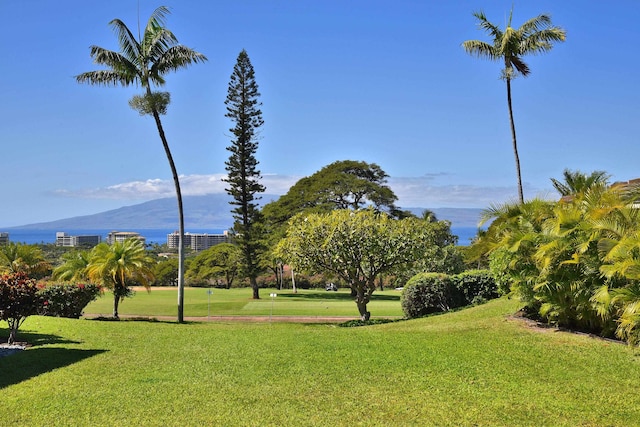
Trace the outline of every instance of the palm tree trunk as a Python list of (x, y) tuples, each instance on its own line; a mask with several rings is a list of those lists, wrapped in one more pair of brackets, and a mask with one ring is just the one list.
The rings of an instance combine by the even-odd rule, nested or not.
[[(175, 187), (178, 206), (179, 220), (179, 231), (178, 254), (179, 258), (178, 273), (178, 323), (183, 323), (184, 319), (184, 238), (184, 219), (182, 198), (178, 174), (161, 122), (159, 114), (154, 107), (153, 114), (164, 149), (171, 168), (174, 183)], [(150, 97), (151, 91), (147, 87), (147, 93)]]
[(521, 174), (520, 163), (517, 146), (516, 133), (512, 107), (511, 91), (510, 78), (506, 78), (507, 92), (507, 97), (509, 113), (513, 147), (514, 154), (515, 158), (517, 178), (518, 188), (518, 192), (520, 204), (524, 203), (523, 191)]
[(118, 293), (114, 287), (114, 301), (112, 317), (115, 319), (119, 319), (119, 309), (118, 311), (120, 297), (118, 294)]

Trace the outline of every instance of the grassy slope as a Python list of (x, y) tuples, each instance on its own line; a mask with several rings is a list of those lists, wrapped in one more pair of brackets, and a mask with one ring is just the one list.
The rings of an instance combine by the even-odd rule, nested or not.
[[(534, 331), (518, 321), (505, 318), (517, 308), (516, 302), (502, 299), (474, 308), (430, 318), (359, 328), (344, 328), (322, 324), (313, 325), (268, 323), (206, 323), (188, 324), (136, 322), (106, 322), (35, 317), (29, 318), (20, 337), (36, 344), (31, 349), (0, 359), (0, 382), (3, 409), (0, 420), (1, 425), (105, 425), (114, 426), (285, 425), (368, 426), (408, 425), (631, 426), (640, 424), (640, 396), (637, 392), (640, 364), (637, 353), (625, 346), (570, 333)], [(0, 330), (0, 337), (6, 337), (6, 330)]]

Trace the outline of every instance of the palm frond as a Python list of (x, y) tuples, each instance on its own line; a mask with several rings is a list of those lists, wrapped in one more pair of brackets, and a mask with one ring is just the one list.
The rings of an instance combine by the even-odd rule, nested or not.
[(501, 39), (503, 34), (500, 28), (490, 22), (486, 17), (483, 11), (473, 12), (473, 16), (477, 18), (478, 22), (478, 27), (484, 30), (496, 40)]
[(520, 26), (518, 30), (523, 36), (525, 38), (542, 30), (548, 27), (552, 23), (550, 15), (546, 14), (541, 14), (537, 16), (528, 20)]
[(176, 71), (189, 65), (196, 63), (202, 63), (208, 60), (206, 56), (189, 48), (182, 45), (177, 45), (170, 48), (159, 57), (152, 67), (153, 74), (161, 75), (171, 71)]
[(139, 43), (126, 25), (119, 19), (113, 19), (109, 24), (116, 34), (121, 51), (123, 56), (133, 63), (137, 63), (137, 61), (141, 55)]
[(462, 45), (466, 52), (477, 57), (490, 59), (491, 60), (500, 60), (500, 55), (496, 53), (495, 49), (491, 44), (478, 40), (469, 40), (462, 43)]
[(93, 85), (114, 86), (127, 86), (135, 82), (136, 79), (113, 70), (99, 70), (97, 71), (85, 72), (75, 77), (78, 83), (88, 83)]

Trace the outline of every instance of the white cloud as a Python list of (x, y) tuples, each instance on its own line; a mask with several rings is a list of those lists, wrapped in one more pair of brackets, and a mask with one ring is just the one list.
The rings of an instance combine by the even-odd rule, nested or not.
[(399, 178), (389, 178), (389, 185), (398, 197), (398, 205), (404, 207), (488, 207), (491, 203), (504, 202), (513, 199), (517, 196), (515, 187), (493, 186), (486, 186), (470, 184), (435, 184), (431, 176), (423, 177)]
[[(398, 197), (398, 207), (423, 207), (427, 208), (450, 207), (474, 207), (485, 208), (492, 204), (516, 200), (517, 194), (515, 186), (496, 186), (477, 184), (462, 184), (450, 183), (454, 179), (446, 173), (425, 175), (421, 177), (410, 177), (388, 178), (388, 184)], [(149, 179), (144, 181), (135, 181), (112, 185), (107, 187), (74, 191), (68, 190), (55, 191), (58, 196), (87, 199), (105, 199), (129, 201), (142, 201), (175, 196), (173, 180), (157, 179)], [(224, 173), (210, 175), (185, 175), (180, 177), (181, 192), (185, 196), (224, 193), (227, 184), (221, 180), (226, 177)], [(264, 174), (261, 181), (266, 188), (266, 194), (283, 195), (302, 177), (276, 174)], [(525, 184), (525, 195), (534, 195), (537, 190)]]
[[(176, 196), (173, 180), (159, 179), (149, 179), (144, 181), (135, 181), (117, 184), (101, 188), (74, 190), (58, 190), (54, 193), (60, 196), (76, 198), (99, 199), (142, 200), (149, 200)], [(227, 184), (221, 180), (226, 177), (226, 174), (214, 174), (210, 175), (186, 175), (180, 176), (180, 183), (182, 196), (224, 193)], [(266, 188), (266, 193), (280, 195), (286, 193), (291, 186), (297, 181), (299, 177), (271, 174), (263, 176), (261, 182)]]

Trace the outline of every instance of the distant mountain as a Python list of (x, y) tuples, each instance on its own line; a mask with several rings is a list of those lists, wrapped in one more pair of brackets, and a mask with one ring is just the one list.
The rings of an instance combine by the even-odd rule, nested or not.
[[(159, 199), (107, 211), (100, 213), (41, 223), (12, 227), (16, 229), (50, 229), (63, 230), (86, 229), (178, 229), (178, 221), (177, 202), (174, 197)], [(230, 197), (226, 194), (212, 194), (203, 196), (183, 196), (183, 205), (185, 216), (185, 228), (198, 228), (227, 229), (234, 223), (231, 214)]]
[[(178, 221), (177, 214), (177, 203), (175, 198), (163, 198), (100, 213), (47, 222), (11, 227), (13, 229), (70, 230), (79, 229), (168, 229), (177, 228)], [(226, 194), (211, 194), (200, 196), (183, 196), (183, 204), (185, 215), (185, 228), (196, 229), (229, 229), (233, 223), (231, 212), (230, 197)], [(468, 208), (430, 208), (436, 215), (438, 219), (451, 221), (453, 226), (460, 227), (476, 227), (482, 209)], [(267, 203), (278, 198), (278, 195), (262, 195), (262, 202)], [(412, 212), (417, 215), (421, 215), (425, 208), (402, 208)]]

